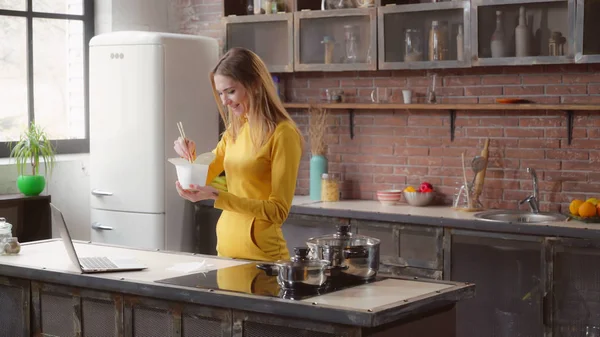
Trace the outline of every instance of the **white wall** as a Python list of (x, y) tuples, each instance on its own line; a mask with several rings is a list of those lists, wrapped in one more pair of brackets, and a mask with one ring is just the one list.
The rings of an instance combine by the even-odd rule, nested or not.
[[(62, 210), (72, 235), (75, 239), (84, 240), (90, 240), (90, 183), (88, 171), (89, 159), (88, 153), (78, 155), (64, 155), (58, 156), (56, 165), (52, 175), (47, 178), (47, 189), (42, 193), (51, 195), (52, 201), (58, 208)], [(179, 25), (179, 15), (178, 10), (181, 0), (95, 0), (95, 30), (96, 34), (114, 31), (133, 30), (177, 32)], [(1, 158), (0, 163), (0, 194), (19, 193), (16, 184), (17, 172), (13, 160)], [(57, 237), (57, 233), (53, 230), (53, 236)]]

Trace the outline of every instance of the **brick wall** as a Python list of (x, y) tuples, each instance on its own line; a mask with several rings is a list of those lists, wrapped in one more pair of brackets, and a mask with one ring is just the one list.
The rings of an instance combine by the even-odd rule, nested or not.
[[(447, 111), (355, 111), (355, 138), (350, 140), (348, 115), (346, 111), (330, 111), (329, 161), (331, 170), (341, 172), (344, 178), (344, 198), (372, 199), (378, 189), (402, 188), (409, 184), (416, 185), (425, 180), (431, 182), (442, 194), (439, 202), (448, 202), (462, 176), (460, 155), (465, 150), (469, 160), (481, 151), (486, 136), (490, 138), (490, 162), (482, 200), (487, 207), (516, 208), (516, 201), (529, 194), (533, 186), (525, 167), (534, 167), (539, 173), (542, 210), (564, 210), (572, 198), (600, 197), (600, 64), (570, 65), (495, 67), (425, 71), (395, 71), (282, 74), (286, 99), (299, 102), (314, 101), (324, 97), (324, 89), (341, 88), (349, 101), (368, 102), (373, 89), (392, 102), (402, 102), (401, 89), (411, 88), (418, 102), (423, 102), (433, 72), (437, 74), (437, 98), (441, 103), (491, 103), (498, 97), (508, 96), (526, 98), (539, 103), (599, 103), (599, 112), (575, 112), (572, 145), (567, 144), (566, 114), (562, 112), (540, 111), (457, 111), (455, 139), (450, 141), (450, 119)], [(176, 0), (183, 14), (181, 32), (222, 38), (224, 31), (219, 22), (222, 11), (219, 0)], [(308, 152), (303, 159), (297, 190), (298, 194), (308, 194)], [(295, 119), (305, 131), (308, 121), (306, 111), (291, 111)]]

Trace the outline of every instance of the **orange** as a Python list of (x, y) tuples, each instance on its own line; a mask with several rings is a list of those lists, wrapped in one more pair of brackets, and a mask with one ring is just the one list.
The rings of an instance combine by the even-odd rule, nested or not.
[(569, 210), (572, 215), (578, 216), (579, 214), (578, 209), (579, 211), (579, 207), (584, 203), (584, 201), (579, 199), (575, 199), (570, 203), (569, 208)]
[(592, 203), (588, 202), (584, 202), (579, 208), (578, 210), (579, 212), (579, 216), (584, 217), (591, 217), (595, 216), (597, 211), (596, 208)]

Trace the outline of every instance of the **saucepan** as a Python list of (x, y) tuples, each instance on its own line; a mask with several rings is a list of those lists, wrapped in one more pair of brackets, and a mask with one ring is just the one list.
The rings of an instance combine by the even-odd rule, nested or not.
[(329, 262), (330, 269), (337, 269), (341, 277), (348, 276), (365, 280), (369, 280), (375, 277), (379, 269), (380, 257), (380, 240), (376, 238), (351, 233), (351, 225), (339, 225), (337, 233), (311, 238), (306, 242), (309, 249), (309, 258), (316, 260), (323, 260)]
[(305, 247), (297, 247), (294, 249), (295, 255), (289, 261), (285, 260), (277, 261), (273, 263), (263, 263), (257, 264), (257, 268), (264, 270), (268, 276), (277, 276), (277, 282), (283, 288), (312, 287), (320, 287), (324, 285), (328, 278), (329, 274), (329, 261), (318, 259), (313, 259), (309, 258), (309, 249)]

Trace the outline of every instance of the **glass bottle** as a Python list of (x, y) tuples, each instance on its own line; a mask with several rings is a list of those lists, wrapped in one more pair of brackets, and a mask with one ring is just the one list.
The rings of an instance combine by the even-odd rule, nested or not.
[(357, 42), (356, 26), (352, 25), (344, 25), (345, 33), (345, 47), (346, 53), (345, 57), (346, 59), (346, 63), (353, 63), (357, 62), (358, 47)]
[(496, 11), (496, 28), (491, 38), (491, 46), (490, 44), (492, 56), (493, 58), (502, 57), (506, 57), (505, 39), (504, 30), (502, 20), (502, 11)]
[(410, 28), (405, 30), (405, 46), (404, 61), (409, 62), (422, 61), (423, 57), (423, 50), (421, 29)]
[(429, 34), (429, 61), (439, 61), (442, 49), (441, 29), (440, 29), (438, 21), (434, 20), (431, 27)]

